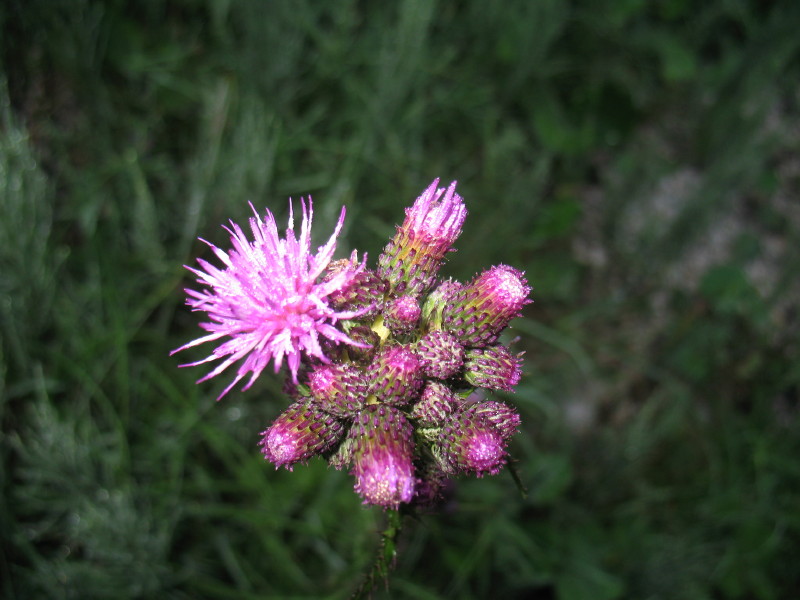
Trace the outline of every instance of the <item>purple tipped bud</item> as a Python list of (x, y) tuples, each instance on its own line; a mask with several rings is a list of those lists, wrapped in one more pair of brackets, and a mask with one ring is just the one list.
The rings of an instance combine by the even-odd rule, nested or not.
[(358, 343), (361, 347), (353, 346), (348, 346), (346, 350), (350, 359), (355, 361), (364, 362), (368, 362), (372, 361), (377, 351), (380, 340), (379, 335), (368, 326), (360, 325), (354, 327), (347, 331), (347, 335), (354, 341)]
[(413, 406), (410, 416), (427, 425), (438, 426), (442, 425), (455, 410), (459, 406), (459, 402), (455, 394), (445, 385), (439, 382), (432, 381), (428, 381), (425, 386), (419, 400)]
[(507, 404), (499, 401), (484, 401), (476, 404), (472, 405), (465, 409), (472, 414), (482, 417), (495, 426), (503, 438), (507, 440), (515, 434), (520, 424), (521, 420), (519, 415), (515, 409)]
[(505, 441), (496, 427), (482, 417), (473, 414), (467, 411), (461, 411), (452, 416), (443, 430), (443, 439), (441, 443), (441, 453), (450, 471), (455, 472), (461, 471), (475, 473), (479, 478), (487, 473), (494, 475), (500, 471), (504, 463), (506, 454), (505, 447)]
[(341, 259), (330, 264), (322, 280), (324, 282), (332, 279), (344, 271), (355, 272), (350, 278), (349, 284), (332, 292), (328, 297), (331, 304), (336, 310), (359, 312), (358, 319), (366, 319), (374, 317), (379, 311), (388, 285), (373, 271), (365, 269), (355, 273), (359, 265), (355, 252), (350, 259)]
[(464, 352), (461, 344), (456, 337), (449, 333), (440, 330), (436, 330), (428, 333), (421, 338), (415, 346), (416, 353), (420, 360), (423, 372), (428, 377), (440, 379), (447, 379), (459, 371), (463, 364), (463, 358)]
[(309, 375), (309, 388), (314, 399), (323, 410), (335, 416), (345, 418), (351, 417), (366, 405), (367, 395), (366, 377), (362, 371), (350, 363), (323, 365), (316, 365)]
[(288, 407), (273, 423), (266, 431), (262, 432), (262, 438), (259, 444), (265, 457), (278, 467), (283, 466), (290, 470), (295, 463), (303, 461), (332, 447), (341, 438), (343, 431), (342, 424), (310, 402), (296, 402)]
[(447, 189), (437, 187), (440, 179), (436, 178), (410, 208), (406, 209), (406, 218), (394, 237), (385, 248), (378, 262), (378, 274), (390, 284), (394, 292), (419, 295), (430, 287), (445, 256), (459, 235), (467, 213), (462, 199), (455, 191), (456, 182), (452, 182)]
[(356, 479), (355, 489), (363, 498), (365, 503), (397, 509), (400, 503), (408, 503), (413, 498), (415, 480), (412, 459), (413, 452), (412, 427), (400, 411), (390, 406), (380, 405), (370, 405), (357, 415), (349, 435), (354, 441), (353, 453), (354, 465), (352, 472)]
[(512, 391), (521, 378), (521, 354), (515, 356), (507, 347), (500, 345), (496, 345), (483, 348), (477, 348), (468, 350), (465, 355), (464, 376), (467, 382), (474, 386), (497, 390)]
[(519, 315), (523, 306), (531, 301), (527, 298), (531, 290), (522, 272), (505, 265), (493, 266), (479, 275), (462, 289), (452, 294), (449, 302), (443, 312), (442, 322), (445, 329), (451, 332), (468, 346), (481, 347), (494, 342), (500, 333), (512, 319)]
[(389, 303), (384, 310), (384, 325), (390, 330), (393, 335), (402, 335), (407, 334), (415, 329), (419, 320), (421, 312), (420, 306), (416, 299), (410, 296), (400, 296)]
[(402, 346), (384, 346), (378, 353), (373, 362), (366, 370), (371, 381), (369, 392), (377, 397), (380, 402), (398, 406), (406, 404), (418, 396), (422, 383), (422, 372), (418, 358), (409, 348)]

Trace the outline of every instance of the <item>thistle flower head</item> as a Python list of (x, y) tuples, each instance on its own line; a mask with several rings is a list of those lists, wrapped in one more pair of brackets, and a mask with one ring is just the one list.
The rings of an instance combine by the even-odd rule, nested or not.
[(471, 472), (480, 477), (487, 473), (494, 475), (500, 471), (504, 463), (506, 454), (505, 447), (505, 440), (495, 426), (482, 416), (474, 414), (468, 411), (460, 411), (451, 416), (443, 431), (443, 438), (441, 443), (442, 453), (446, 466), (452, 472)]
[(463, 347), (453, 335), (441, 330), (433, 330), (424, 335), (417, 343), (415, 349), (421, 363), (423, 372), (426, 376), (439, 379), (446, 379), (456, 374), (463, 365)]
[(305, 460), (329, 448), (342, 437), (343, 429), (341, 423), (309, 402), (298, 401), (289, 406), (262, 435), (260, 443), (264, 456), (278, 467), (284, 466), (290, 470), (295, 463)]
[(387, 305), (384, 312), (384, 325), (395, 335), (402, 335), (407, 334), (414, 330), (419, 320), (421, 312), (420, 305), (414, 297), (404, 295), (396, 298)]
[(173, 351), (177, 352), (194, 346), (227, 338), (205, 359), (181, 366), (193, 366), (220, 359), (221, 363), (199, 381), (214, 377), (241, 360), (234, 379), (219, 396), (224, 396), (236, 383), (249, 374), (249, 380), (243, 389), (248, 389), (272, 360), (276, 373), (285, 359), (295, 382), (303, 354), (327, 361), (320, 344), (325, 339), (338, 343), (355, 343), (334, 325), (337, 321), (360, 315), (359, 311), (337, 311), (330, 305), (329, 296), (350, 284), (364, 268), (364, 264), (351, 263), (323, 282), (317, 280), (331, 261), (345, 214), (344, 206), (332, 236), (315, 254), (311, 252), (312, 201), (302, 202), (302, 220), (299, 237), (295, 233), (291, 202), (289, 224), (284, 238), (280, 238), (274, 217), (268, 209), (264, 220), (257, 213), (249, 220), (253, 241), (232, 221), (230, 230), (232, 249), (227, 252), (206, 241), (223, 266), (217, 267), (199, 258), (200, 269), (188, 267), (203, 288), (199, 291), (187, 288), (187, 303), (193, 310), (206, 312), (209, 320), (200, 325), (209, 333)]
[(439, 181), (438, 177), (431, 184), (406, 212), (406, 218), (394, 237), (385, 248), (378, 261), (378, 275), (390, 283), (393, 292), (414, 295), (419, 295), (431, 286), (444, 257), (460, 234), (467, 212), (462, 199), (455, 191), (456, 182), (452, 182), (448, 188), (437, 188)]
[(506, 347), (499, 344), (482, 348), (474, 348), (466, 351), (464, 366), (464, 376), (467, 382), (474, 386), (495, 390), (512, 391), (521, 379), (521, 354), (515, 355)]
[(428, 247), (428, 251), (434, 256), (441, 258), (451, 247), (460, 234), (467, 212), (460, 195), (455, 192), (456, 182), (452, 182), (448, 188), (437, 188), (440, 178), (436, 178), (429, 186), (417, 199), (411, 207), (406, 209), (406, 217), (401, 229), (412, 232), (423, 239)]
[(451, 332), (467, 345), (478, 347), (493, 343), (511, 320), (519, 315), (523, 306), (529, 303), (528, 296), (531, 291), (522, 272), (506, 265), (497, 265), (481, 273), (463, 288), (452, 291), (449, 295), (448, 302), (442, 313), (442, 324), (445, 329)]
[(514, 408), (505, 403), (498, 401), (489, 400), (479, 402), (470, 406), (466, 410), (475, 415), (479, 415), (496, 427), (498, 431), (504, 439), (508, 439), (516, 433), (521, 421), (519, 414)]
[(413, 406), (410, 416), (427, 425), (439, 426), (443, 425), (450, 415), (455, 411), (459, 404), (455, 394), (444, 383), (433, 381), (428, 381), (423, 390), (418, 401)]
[(423, 377), (418, 358), (408, 347), (398, 346), (384, 346), (378, 353), (368, 370), (371, 374), (372, 379), (369, 390), (381, 402), (394, 405), (404, 405), (417, 397), (423, 382)]
[(353, 473), (356, 479), (355, 489), (364, 499), (365, 503), (395, 508), (401, 503), (408, 503), (413, 497), (415, 481), (412, 459), (413, 452), (412, 427), (400, 411), (390, 406), (380, 405), (370, 405), (358, 414), (349, 435), (355, 440), (353, 452), (354, 464)]
[(359, 368), (350, 363), (340, 363), (338, 364), (317, 364), (309, 374), (309, 388), (312, 396), (321, 408), (330, 414), (340, 417), (351, 417), (365, 406), (367, 398), (367, 389), (366, 378)]

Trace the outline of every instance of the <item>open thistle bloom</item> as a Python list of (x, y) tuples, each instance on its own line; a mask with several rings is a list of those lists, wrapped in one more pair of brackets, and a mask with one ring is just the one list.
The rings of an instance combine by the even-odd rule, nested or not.
[(272, 360), (276, 373), (285, 358), (295, 383), (303, 354), (327, 363), (320, 344), (321, 339), (359, 345), (334, 325), (340, 320), (359, 316), (360, 310), (335, 310), (328, 301), (330, 295), (346, 287), (364, 268), (364, 264), (352, 263), (324, 281), (317, 282), (331, 261), (345, 214), (343, 206), (336, 228), (328, 241), (313, 254), (311, 248), (312, 201), (302, 202), (302, 220), (299, 237), (295, 235), (292, 205), (285, 237), (281, 238), (273, 215), (268, 209), (263, 220), (253, 208), (254, 216), (248, 220), (253, 237), (252, 242), (237, 224), (231, 222), (230, 232), (233, 249), (227, 252), (204, 240), (223, 264), (221, 269), (199, 258), (200, 269), (185, 267), (196, 275), (198, 283), (206, 287), (199, 291), (187, 288), (187, 303), (193, 310), (206, 312), (210, 320), (200, 325), (208, 334), (178, 348), (173, 353), (205, 343), (227, 338), (205, 359), (181, 366), (193, 366), (220, 359), (221, 363), (197, 382), (214, 377), (241, 360), (233, 381), (220, 393), (220, 398), (249, 373), (249, 380), (243, 389), (247, 390)]

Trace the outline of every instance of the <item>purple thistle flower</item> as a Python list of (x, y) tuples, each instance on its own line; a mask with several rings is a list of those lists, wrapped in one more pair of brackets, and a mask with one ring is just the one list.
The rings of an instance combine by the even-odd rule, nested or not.
[(445, 468), (451, 472), (456, 473), (460, 471), (474, 473), (480, 478), (487, 473), (493, 475), (498, 473), (504, 464), (506, 454), (504, 438), (498, 429), (484, 417), (465, 410), (452, 415), (442, 432), (441, 453)]
[(417, 397), (423, 382), (423, 376), (419, 360), (412, 350), (404, 346), (396, 346), (384, 346), (377, 354), (373, 362), (367, 370), (371, 379), (369, 390), (370, 394), (374, 394), (380, 402), (398, 406), (406, 404)]
[(498, 401), (489, 400), (476, 403), (464, 409), (473, 414), (481, 416), (495, 426), (504, 439), (508, 439), (516, 433), (521, 421), (519, 414), (514, 408), (505, 403)]
[(464, 366), (464, 376), (467, 382), (476, 387), (481, 387), (494, 390), (512, 391), (519, 382), (521, 377), (522, 354), (515, 355), (506, 347), (500, 344), (487, 347), (471, 349), (466, 352)]
[(396, 298), (387, 305), (384, 311), (384, 325), (390, 330), (393, 335), (404, 335), (409, 333), (414, 330), (419, 320), (421, 312), (420, 305), (414, 297), (405, 295)]
[(293, 464), (307, 459), (331, 447), (343, 435), (343, 427), (341, 423), (309, 402), (300, 401), (289, 406), (273, 423), (262, 435), (260, 443), (264, 457), (275, 464), (276, 468), (284, 466), (291, 471)]
[(378, 261), (378, 274), (391, 284), (394, 292), (418, 295), (426, 290), (434, 282), (436, 274), (444, 257), (460, 234), (467, 212), (460, 195), (455, 193), (456, 181), (452, 182), (448, 188), (437, 188), (439, 181), (438, 177), (431, 184), (406, 212), (406, 217), (395, 236), (385, 248)]
[(449, 293), (449, 301), (442, 314), (442, 323), (445, 329), (451, 332), (468, 346), (480, 347), (493, 343), (511, 320), (519, 315), (523, 306), (531, 302), (527, 297), (531, 291), (522, 272), (507, 265), (497, 265), (483, 272), (465, 286)]
[(415, 348), (416, 353), (420, 360), (423, 372), (428, 377), (440, 379), (446, 379), (457, 373), (463, 365), (463, 348), (457, 339), (451, 334), (441, 330), (435, 330), (427, 333), (416, 343)]
[(207, 287), (201, 291), (187, 289), (187, 303), (193, 310), (207, 312), (210, 321), (199, 324), (210, 333), (176, 349), (172, 353), (227, 337), (206, 359), (180, 366), (193, 366), (220, 359), (225, 359), (197, 383), (214, 377), (242, 359), (234, 379), (220, 394), (219, 399), (249, 373), (250, 377), (243, 389), (247, 390), (272, 360), (276, 373), (285, 359), (295, 382), (303, 353), (328, 363), (320, 344), (321, 340), (358, 344), (334, 326), (337, 321), (360, 316), (360, 311), (336, 311), (330, 304), (328, 296), (346, 287), (364, 268), (364, 263), (349, 265), (327, 280), (318, 283), (318, 279), (331, 261), (345, 214), (344, 206), (336, 227), (328, 242), (312, 254), (310, 233), (313, 214), (311, 198), (307, 205), (302, 201), (303, 214), (299, 238), (295, 235), (292, 204), (285, 238), (280, 238), (274, 217), (268, 209), (263, 221), (252, 206), (255, 217), (249, 219), (253, 240), (249, 240), (240, 227), (231, 221), (231, 229), (224, 227), (231, 235), (232, 250), (226, 252), (204, 240), (225, 267), (219, 268), (198, 257), (201, 269), (185, 267), (197, 276), (198, 283)]
[(354, 441), (353, 457), (355, 463), (352, 473), (356, 478), (355, 490), (364, 498), (363, 502), (397, 509), (400, 503), (408, 503), (413, 498), (415, 479), (412, 458), (414, 446), (412, 439), (413, 431), (411, 425), (400, 411), (390, 406), (382, 405), (370, 405), (359, 413), (350, 431), (350, 436)]
[(316, 365), (309, 375), (309, 388), (313, 397), (322, 409), (333, 415), (344, 418), (351, 417), (366, 405), (367, 395), (367, 385), (365, 375), (355, 365), (348, 363), (326, 365), (324, 364)]
[(420, 396), (420, 399), (413, 405), (410, 416), (424, 424), (438, 426), (442, 425), (455, 410), (459, 405), (459, 401), (454, 393), (444, 383), (433, 381), (428, 381)]

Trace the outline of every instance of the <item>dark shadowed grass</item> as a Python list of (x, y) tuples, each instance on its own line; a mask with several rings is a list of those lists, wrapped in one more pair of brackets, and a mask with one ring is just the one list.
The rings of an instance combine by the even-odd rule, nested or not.
[(800, 554), (797, 273), (800, 266), (798, 30), (800, 13), (794, 3), (714, 2), (700, 7), (685, 3), (508, 2), (500, 4), (408, 1), (377, 6), (354, 2), (111, 2), (33, 0), (0, 6), (0, 242), (1, 596), (11, 598), (347, 598), (373, 563), (385, 515), (360, 505), (349, 476), (317, 462), (277, 472), (257, 452), (258, 435), (285, 405), (279, 378), (265, 374), (251, 390), (214, 401), (227, 379), (193, 384), (206, 371), (176, 366), (204, 356), (202, 348), (171, 358), (168, 352), (198, 335), (197, 318), (184, 307), (185, 265), (209, 253), (197, 236), (225, 245), (221, 224), (267, 206), (283, 221), (289, 196), (314, 195), (319, 242), (345, 204), (349, 211), (339, 255), (358, 247), (375, 260), (405, 208), (435, 176), (457, 180), (471, 214), (445, 273), (462, 279), (499, 262), (526, 269), (536, 299), (512, 330), (526, 354), (526, 376), (511, 400), (524, 418), (511, 450), (527, 496), (521, 496), (510, 474), (458, 482), (439, 513), (405, 519), (395, 573), (375, 597), (596, 599), (637, 598), (788, 598), (800, 584), (791, 557)]

